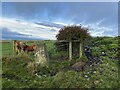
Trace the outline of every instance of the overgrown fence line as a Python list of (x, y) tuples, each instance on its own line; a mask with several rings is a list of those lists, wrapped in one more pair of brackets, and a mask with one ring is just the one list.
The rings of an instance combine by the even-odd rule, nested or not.
[[(75, 42), (79, 42), (79, 58), (83, 57), (82, 56), (82, 48), (83, 46), (81, 42), (79, 41), (81, 40), (73, 40), (69, 41), (65, 40), (59, 40), (55, 42), (68, 42), (69, 43), (68, 47), (69, 45), (69, 60), (72, 60), (72, 51), (73, 47), (72, 49), (72, 43)], [(58, 47), (59, 47), (59, 46), (58, 45)]]
[[(68, 42), (68, 48), (69, 56), (69, 60), (72, 60), (73, 57), (72, 53), (73, 55), (72, 51), (73, 47), (73, 42), (78, 42), (79, 44), (79, 58), (81, 58), (82, 54), (82, 47), (83, 47), (80, 41), (81, 40), (73, 40), (69, 41), (65, 40), (55, 40), (55, 42)], [(27, 43), (25, 44), (32, 43), (36, 44), (36, 41), (40, 43), (46, 44), (45, 43), (46, 40), (17, 40), (20, 41)], [(11, 50), (14, 54), (15, 49), (14, 51), (14, 40), (9, 40), (11, 41), (2, 41), (2, 43), (8, 43), (12, 45), (13, 49)], [(63, 47), (65, 46), (63, 45), (62, 45)], [(65, 45), (67, 45), (66, 43)], [(59, 46), (58, 47), (59, 49)], [(47, 48), (46, 49), (47, 51)], [(7, 48), (7, 50), (8, 50), (8, 49)], [(49, 54), (49, 53), (48, 52), (48, 54)]]
[[(14, 54), (14, 50), (15, 52), (14, 47), (14, 40), (1, 40), (0, 43), (2, 46), (2, 50), (1, 48), (2, 54), (2, 55), (6, 55), (4, 56), (9, 55), (10, 55)], [(34, 43), (39, 40), (18, 40), (16, 41), (21, 41), (27, 43), (25, 44)]]

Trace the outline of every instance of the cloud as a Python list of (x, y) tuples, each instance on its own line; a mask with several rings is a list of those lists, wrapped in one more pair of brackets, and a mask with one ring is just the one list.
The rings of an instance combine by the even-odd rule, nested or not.
[[(40, 38), (45, 39), (55, 39), (55, 34), (57, 33), (58, 29), (59, 28), (53, 27), (48, 27), (43, 25), (39, 25), (32, 23), (25, 22), (21, 21), (12, 20), (8, 19), (4, 19), (1, 23), (0, 21), (0, 27), (4, 27), (8, 29), (10, 30), (8, 31), (15, 32), (21, 34), (23, 34), (29, 36), (28, 39), (31, 37), (31, 38), (42, 39)], [(4, 30), (6, 29), (3, 29), (4, 33), (5, 31)], [(10, 32), (9, 36), (11, 34)], [(54, 29), (54, 33), (53, 31)]]
[(23, 40), (27, 39), (29, 39), (27, 38), (32, 39), (34, 38), (28, 38), (30, 37), (27, 35), (22, 34), (15, 32), (13, 32), (7, 28), (2, 28), (2, 39), (6, 40), (19, 39), (23, 39), (21, 40), (25, 39)]
[(9, 29), (4, 27), (3, 29), (2, 27), (2, 39), (5, 40), (44, 40), (44, 38), (38, 38), (32, 37), (29, 35), (23, 34), (17, 33), (19, 32), (14, 32), (10, 30)]
[[(55, 38), (60, 29), (60, 27), (62, 27), (68, 25), (78, 25), (82, 24), (84, 28), (85, 27), (88, 27), (89, 29), (90, 34), (93, 36), (108, 36), (106, 35), (111, 36), (116, 35), (117, 31), (117, 28), (112, 26), (107, 27), (101, 26), (101, 25), (104, 20), (105, 19), (101, 19), (101, 20), (94, 23), (92, 23), (86, 24), (83, 20), (83, 22), (77, 24), (71, 23), (72, 24), (67, 24), (59, 22), (38, 22), (38, 23), (23, 21), (24, 20), (13, 19), (3, 18), (2, 22), (0, 22), (0, 27), (4, 28), (3, 29), (3, 35), (2, 35), (4, 39), (6, 36), (7, 40), (9, 37), (13, 39), (23, 38), (28, 39), (48, 39), (53, 40), (57, 39)], [(13, 36), (15, 37), (12, 37)]]
[(40, 25), (46, 26), (48, 27), (52, 27), (61, 28), (65, 26), (63, 25), (50, 22), (41, 22), (43, 23), (39, 22), (35, 22), (35, 24)]
[(72, 22), (76, 24), (81, 22), (84, 21), (88, 24), (89, 23), (95, 23), (95, 22), (104, 18), (106, 18), (104, 22), (102, 23), (103, 27), (104, 25), (117, 24), (118, 17), (118, 3), (116, 2), (71, 2), (51, 2), (17, 2), (11, 3), (13, 2), (6, 3), (8, 2), (2, 4), (3, 8), (3, 16), (10, 17), (20, 18), (28, 20), (38, 21), (42, 22), (40, 21), (56, 22), (57, 20), (57, 22), (72, 23)]
[(92, 36), (108, 36), (106, 35), (112, 36), (116, 35), (118, 32), (118, 3), (116, 2), (72, 2), (73, 3), (67, 2), (23, 2), (3, 2), (2, 5), (2, 15), (4, 18), (3, 22), (0, 22), (0, 26), (3, 27), (5, 27), (11, 31), (11, 32), (15, 32), (21, 34), (27, 35), (31, 37), (32, 38), (36, 38), (36, 39), (40, 38), (49, 39), (56, 39), (55, 37), (58, 32), (63, 26), (70, 25), (78, 25), (82, 24), (84, 26), (89, 28), (89, 31)]

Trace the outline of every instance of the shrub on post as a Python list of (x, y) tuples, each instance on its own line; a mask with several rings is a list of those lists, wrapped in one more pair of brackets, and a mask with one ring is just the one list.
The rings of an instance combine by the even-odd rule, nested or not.
[[(81, 58), (82, 57), (83, 47), (84, 40), (87, 38), (90, 38), (91, 37), (89, 33), (88, 32), (88, 28), (82, 27), (81, 25), (79, 26), (66, 26), (60, 29), (59, 33), (56, 35), (57, 40), (65, 40), (69, 42), (71, 41), (72, 43), (72, 45), (75, 40), (81, 43), (80, 44), (80, 45), (77, 45), (77, 47), (79, 46), (79, 58)], [(71, 51), (70, 47), (71, 48), (72, 48), (70, 44), (69, 45), (69, 51)], [(60, 43), (63, 44), (65, 43)], [(60, 44), (55, 44), (58, 45)], [(76, 47), (72, 47), (75, 48), (76, 48)], [(68, 54), (70, 55), (72, 54)], [(70, 57), (72, 56), (68, 56)]]

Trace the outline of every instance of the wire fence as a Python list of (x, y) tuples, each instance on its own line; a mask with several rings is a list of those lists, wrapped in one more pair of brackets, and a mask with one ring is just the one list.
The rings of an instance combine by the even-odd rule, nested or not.
[[(3, 40), (1, 41), (0, 42), (0, 43), (2, 47), (1, 49), (0, 47), (0, 52), (2, 52), (2, 56), (12, 55), (14, 53), (13, 46), (13, 40)], [(29, 41), (23, 40), (17, 40), (20, 41), (25, 42), (27, 45), (36, 44), (36, 42), (39, 42), (37, 41), (33, 40), (35, 41), (31, 41), (27, 40)]]
[[(72, 60), (72, 43), (75, 42), (81, 42), (79, 40), (75, 40), (71, 41), (62, 40), (59, 41), (55, 40), (53, 45), (51, 45), (49, 44), (53, 41), (45, 40), (17, 40), (18, 42), (21, 41), (26, 43), (24, 44), (31, 45), (36, 44), (34, 45), (43, 44), (47, 44), (48, 45), (47, 48), (49, 51), (50, 49), (48, 48), (53, 48), (50, 50), (54, 49), (63, 47), (67, 47), (66, 51), (67, 50), (66, 52), (68, 52), (70, 60), (71, 58)], [(15, 40), (12, 40), (8, 41), (3, 41), (1, 42), (2, 46), (2, 51), (1, 49), (2, 52), (3, 57), (5, 55), (12, 55), (14, 52), (14, 48), (13, 50), (14, 46), (14, 42), (13, 41)], [(59, 45), (57, 45), (57, 48), (55, 44), (56, 42), (63, 43)], [(70, 43), (71, 42), (71, 45)]]

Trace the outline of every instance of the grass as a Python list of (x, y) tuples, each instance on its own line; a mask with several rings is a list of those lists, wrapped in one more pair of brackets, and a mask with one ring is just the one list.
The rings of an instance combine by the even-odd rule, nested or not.
[[(3, 73), (2, 81), (3, 88), (115, 88), (119, 89), (120, 87), (120, 83), (118, 75), (118, 69), (119, 63), (118, 65), (118, 60), (113, 60), (108, 57), (111, 56), (116, 56), (116, 53), (112, 51), (113, 52), (109, 52), (109, 51), (104, 44), (103, 46), (103, 40), (101, 40), (99, 45), (92, 49), (94, 55), (99, 55), (102, 47), (107, 52), (108, 56), (102, 56), (100, 57), (103, 61), (100, 65), (88, 68), (86, 70), (78, 72), (68, 68), (76, 62), (81, 61), (79, 60), (85, 61), (87, 60), (85, 56), (84, 56), (80, 59), (74, 59), (71, 61), (68, 60), (64, 58), (61, 58), (62, 54), (63, 56), (67, 56), (68, 55), (64, 53), (66, 52), (56, 52), (54, 44), (55, 43), (54, 41), (50, 41), (40, 42), (36, 41), (36, 44), (40, 44), (45, 43), (49, 54), (50, 56), (49, 65), (48, 69), (47, 67), (37, 67), (37, 70), (35, 74), (33, 75), (30, 74), (28, 70), (27, 72), (27, 64), (35, 59), (30, 57), (32, 55), (12, 55), (12, 45), (7, 43), (3, 43), (2, 51), (3, 51), (2, 63)], [(109, 40), (115, 42), (111, 44), (108, 44), (114, 48), (118, 47), (117, 46), (117, 44), (114, 39), (115, 38), (105, 38), (106, 43), (108, 39)], [(27, 44), (31, 44), (33, 43), (29, 43)]]
[[(0, 48), (1, 53), (2, 51), (2, 56), (8, 56), (13, 55), (14, 51), (13, 50), (13, 45), (12, 41), (5, 41), (5, 39), (3, 43), (0, 43), (0, 46), (2, 46), (2, 48)], [(27, 45), (40, 44), (44, 42), (40, 41), (33, 41), (35, 42), (31, 41), (22, 41), (24, 42), (28, 42), (26, 43)]]
[[(82, 72), (77, 72), (73, 70), (68, 69), (66, 70), (65, 68), (70, 66), (72, 62), (68, 61), (52, 61), (48, 64), (50, 64), (49, 68), (38, 68), (37, 75), (35, 75), (31, 76), (31, 75), (27, 73), (26, 68), (26, 63), (28, 63), (30, 59), (28, 58), (30, 57), (17, 56), (15, 57), (10, 57), (6, 59), (4, 59), (3, 66), (3, 88), (119, 88), (118, 70), (117, 65), (118, 64), (117, 61), (111, 61), (106, 58), (103, 57), (104, 61), (101, 65), (94, 67), (89, 68)], [(18, 58), (21, 58), (19, 61)], [(96, 73), (93, 72), (96, 71)]]
[(13, 47), (12, 43), (2, 43), (2, 56), (11, 55), (12, 55), (13, 51)]

